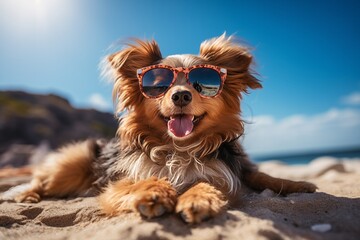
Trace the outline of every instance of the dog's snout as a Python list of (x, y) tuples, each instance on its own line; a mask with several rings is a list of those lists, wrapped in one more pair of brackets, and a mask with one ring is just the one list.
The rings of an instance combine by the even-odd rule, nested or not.
[(189, 104), (192, 100), (192, 96), (191, 92), (187, 91), (176, 91), (171, 97), (174, 104), (179, 107), (183, 107)]

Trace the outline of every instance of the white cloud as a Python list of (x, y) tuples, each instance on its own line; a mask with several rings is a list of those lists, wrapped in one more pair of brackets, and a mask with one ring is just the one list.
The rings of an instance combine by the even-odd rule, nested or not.
[(250, 120), (251, 124), (246, 124), (245, 129), (244, 145), (247, 151), (252, 154), (260, 154), (283, 153), (330, 148), (336, 148), (349, 146), (360, 145), (360, 110), (356, 109), (330, 109), (329, 111), (319, 114), (311, 116), (301, 115), (295, 115), (287, 117), (283, 119), (277, 120), (270, 116), (257, 116)]
[(111, 104), (104, 99), (100, 94), (96, 93), (95, 93), (91, 95), (89, 99), (89, 102), (91, 106), (92, 107), (99, 110), (104, 111), (109, 111), (111, 108)]
[(345, 96), (342, 100), (342, 102), (349, 105), (360, 105), (360, 92), (355, 92), (351, 94), (347, 96)]

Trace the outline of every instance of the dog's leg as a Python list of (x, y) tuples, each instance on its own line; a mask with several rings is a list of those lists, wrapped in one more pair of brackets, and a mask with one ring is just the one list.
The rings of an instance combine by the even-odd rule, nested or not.
[(195, 223), (199, 223), (208, 218), (213, 217), (221, 212), (227, 205), (227, 201), (225, 195), (220, 191), (213, 186), (208, 183), (202, 182), (195, 185), (188, 190), (184, 193), (178, 198), (178, 202), (176, 206), (176, 213), (180, 214), (184, 221), (191, 224)]
[(93, 180), (93, 176), (91, 168), (91, 163), (97, 154), (99, 146), (97, 144), (94, 140), (89, 140), (87, 141), (69, 145), (62, 148), (57, 152), (49, 154), (43, 163), (34, 170), (34, 175), (32, 180), (30, 189), (15, 197), (15, 201), (20, 202), (39, 202), (42, 197), (56, 197), (75, 196), (85, 194), (91, 187)]
[(160, 216), (167, 212), (173, 212), (176, 202), (177, 195), (176, 191), (167, 180), (154, 177), (150, 178), (142, 181), (134, 182), (128, 179), (124, 179), (110, 184), (99, 197), (99, 203), (104, 213), (110, 216), (120, 215), (123, 212), (131, 212), (129, 211), (139, 212), (143, 217), (151, 218)]
[(298, 193), (296, 192), (307, 193), (312, 193), (316, 191), (317, 187), (313, 184), (308, 182), (302, 181), (294, 181), (277, 178), (272, 177), (264, 173), (255, 171), (255, 172), (244, 173), (244, 183), (248, 186), (256, 190), (263, 191), (261, 190), (269, 189), (273, 191), (278, 194), (285, 195), (292, 193)]

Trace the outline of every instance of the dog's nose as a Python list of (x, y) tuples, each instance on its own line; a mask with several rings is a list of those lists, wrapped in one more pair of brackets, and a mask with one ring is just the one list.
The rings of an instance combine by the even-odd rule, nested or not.
[(183, 107), (189, 104), (192, 100), (192, 94), (188, 91), (176, 91), (171, 97), (174, 104), (179, 107)]

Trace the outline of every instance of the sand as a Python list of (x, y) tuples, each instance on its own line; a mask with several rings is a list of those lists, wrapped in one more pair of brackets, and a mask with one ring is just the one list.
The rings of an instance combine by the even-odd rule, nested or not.
[[(150, 220), (144, 219), (132, 212), (118, 217), (108, 218), (100, 213), (97, 206), (96, 198), (52, 199), (44, 200), (37, 204), (26, 204), (3, 201), (0, 205), (0, 239), (99, 239), (103, 240), (108, 239), (206, 239), (210, 240), (223, 239), (360, 239), (360, 159), (345, 160), (324, 157), (313, 161), (309, 165), (290, 166), (274, 161), (264, 163), (260, 165), (260, 169), (272, 175), (286, 178), (307, 180), (317, 184), (319, 188), (315, 194), (292, 194), (285, 197), (279, 196), (268, 190), (261, 193), (249, 192), (243, 196), (241, 205), (235, 209), (230, 209), (215, 218), (194, 226), (190, 226), (182, 222), (178, 216), (170, 215)], [(17, 184), (28, 181), (28, 176), (21, 177), (10, 177), (0, 179), (0, 191), (4, 191)]]

